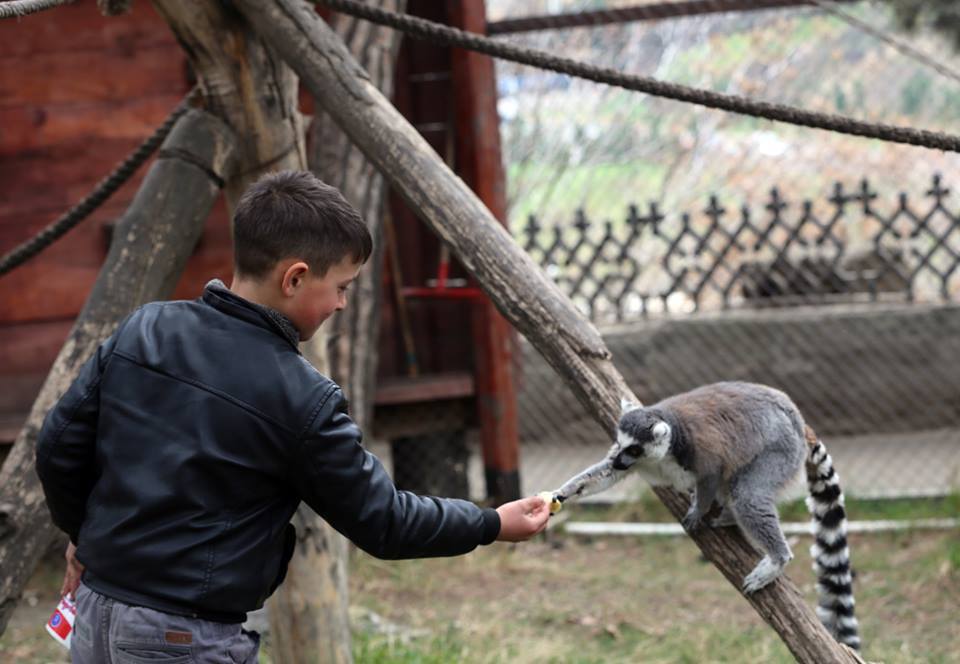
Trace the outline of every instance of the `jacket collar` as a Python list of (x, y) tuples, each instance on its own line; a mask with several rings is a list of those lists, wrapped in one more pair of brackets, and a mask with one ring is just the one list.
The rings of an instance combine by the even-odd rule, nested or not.
[(299, 352), (298, 346), (300, 339), (298, 331), (288, 317), (276, 310), (245, 299), (235, 294), (219, 279), (213, 279), (206, 284), (201, 299), (207, 304), (223, 312), (259, 326), (264, 327), (278, 334), (288, 342)]

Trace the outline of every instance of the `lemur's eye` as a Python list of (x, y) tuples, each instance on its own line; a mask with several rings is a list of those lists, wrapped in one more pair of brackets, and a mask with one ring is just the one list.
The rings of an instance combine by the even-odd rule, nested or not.
[(623, 471), (628, 469), (637, 462), (642, 455), (642, 445), (633, 443), (624, 448), (617, 454), (613, 460), (612, 465), (615, 470)]

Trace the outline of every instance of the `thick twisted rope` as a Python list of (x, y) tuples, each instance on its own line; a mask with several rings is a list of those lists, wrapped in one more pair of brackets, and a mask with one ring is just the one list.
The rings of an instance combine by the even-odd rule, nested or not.
[(541, 51), (519, 47), (408, 15), (398, 14), (350, 0), (316, 0), (332, 9), (399, 30), (411, 36), (445, 45), (463, 48), (499, 58), (656, 96), (750, 116), (853, 135), (960, 153), (960, 136), (906, 127), (866, 122), (832, 114), (813, 111), (678, 85), (647, 77), (628, 74), (613, 69), (594, 66)]
[(15, 0), (1, 3), (0, 4), (0, 19), (20, 17), (35, 13), (61, 5), (72, 3), (74, 0)]
[[(583, 27), (635, 21), (652, 21), (717, 13), (761, 10), (814, 5), (813, 0), (673, 0), (665, 2), (646, 3), (641, 5), (546, 15), (533, 15), (487, 23), (487, 35), (496, 35), (530, 31)], [(857, 0), (840, 0), (845, 3)]]
[(155, 131), (108, 176), (99, 182), (93, 191), (79, 203), (58, 219), (40, 231), (37, 235), (21, 244), (0, 258), (0, 277), (39, 253), (74, 227), (95, 210), (132, 176), (135, 171), (157, 150), (180, 117), (187, 111), (192, 100), (200, 91), (196, 87), (178, 105)]

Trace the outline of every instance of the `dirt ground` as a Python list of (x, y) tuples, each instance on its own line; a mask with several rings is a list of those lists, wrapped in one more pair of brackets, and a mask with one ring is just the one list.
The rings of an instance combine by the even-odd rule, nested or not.
[[(617, 662), (792, 662), (792, 657), (776, 637), (713, 567), (702, 560), (694, 544), (684, 537), (584, 539), (555, 531), (536, 541), (518, 545), (495, 544), (460, 558), (395, 562), (380, 561), (356, 551), (351, 560), (351, 598), (356, 662), (598, 663)], [(911, 662), (960, 662), (960, 531), (907, 533), (851, 535), (858, 611), (867, 659), (892, 664)], [(64, 662), (67, 654), (43, 632), (43, 625), (55, 602), (61, 571), (61, 560), (52, 554), (42, 562), (0, 643), (0, 662)], [(815, 594), (806, 537), (792, 540), (796, 556), (787, 571), (812, 602)], [(269, 642), (261, 661), (269, 662)]]

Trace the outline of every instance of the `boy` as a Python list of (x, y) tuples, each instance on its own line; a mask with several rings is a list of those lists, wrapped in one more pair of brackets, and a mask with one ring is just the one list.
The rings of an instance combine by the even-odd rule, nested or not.
[(349, 416), (339, 387), (315, 370), (298, 352), (298, 342), (308, 340), (330, 315), (346, 306), (346, 291), (371, 253), (372, 240), (360, 216), (337, 191), (306, 172), (282, 172), (263, 177), (244, 194), (234, 215), (235, 277), (229, 289), (214, 279), (198, 300), (150, 303), (133, 312), (82, 368), (77, 379), (46, 418), (37, 444), (37, 467), (54, 523), (70, 536), (63, 592), (76, 594), (78, 608), (71, 649), (73, 663), (181, 657), (200, 662), (217, 661), (228, 651), (235, 661), (257, 661), (258, 636), (240, 629), (247, 612), (260, 607), (282, 580), (296, 540), (289, 521), (301, 499), (367, 553), (389, 559), (458, 555), (495, 540), (525, 541), (545, 527), (550, 509), (536, 496), (486, 510), (463, 500), (423, 497), (397, 490), (378, 460), (360, 446), (361, 434)]

